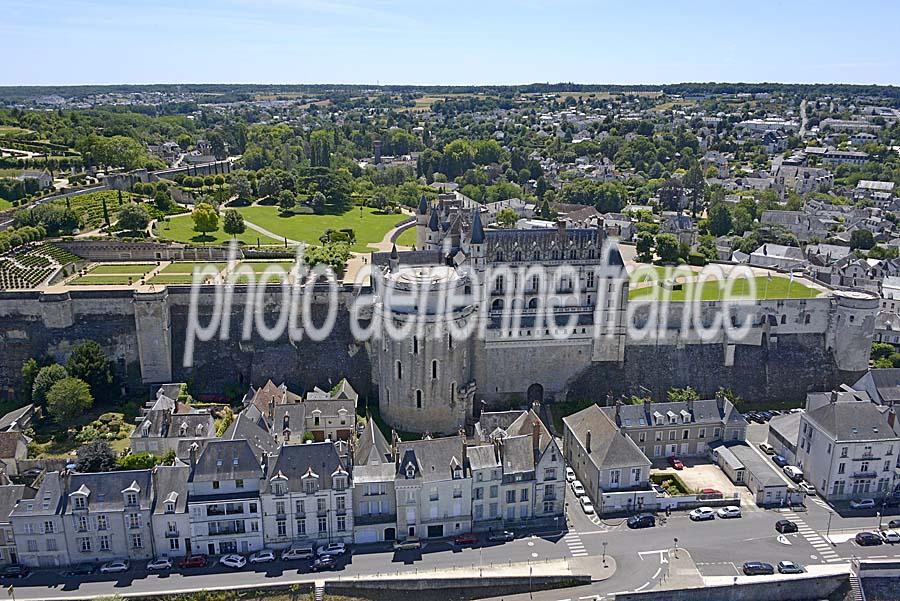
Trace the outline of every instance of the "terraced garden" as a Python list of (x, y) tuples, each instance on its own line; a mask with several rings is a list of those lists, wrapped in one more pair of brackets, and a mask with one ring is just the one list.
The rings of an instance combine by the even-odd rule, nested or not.
[[(769, 278), (765, 276), (756, 276), (754, 280), (755, 290), (752, 298), (757, 300), (793, 298), (791, 299), (813, 298), (819, 295), (821, 291), (795, 280), (791, 282), (789, 278), (781, 276)], [(685, 301), (697, 298), (696, 282), (687, 282), (674, 289), (669, 289), (655, 284), (629, 290), (629, 299)], [(706, 301), (719, 300), (723, 298), (725, 282), (711, 281), (705, 281), (699, 293), (699, 299)], [(750, 286), (748, 280), (744, 279), (736, 280), (731, 292), (731, 298), (738, 299), (750, 298)]]
[[(208, 268), (205, 266), (211, 266), (220, 272), (225, 268), (225, 263), (185, 262), (176, 262), (165, 267), (157, 274), (150, 279), (147, 283), (156, 284), (192, 284), (194, 280), (194, 270)], [(211, 280), (211, 276), (207, 276), (205, 281)]]
[(93, 268), (86, 274), (70, 282), (71, 285), (130, 285), (138, 281), (157, 266), (155, 264), (147, 263), (140, 263), (136, 264), (117, 264), (99, 265)]
[[(188, 214), (169, 218), (167, 221), (158, 223), (156, 227), (156, 233), (162, 239), (195, 244), (212, 244), (219, 245), (228, 244), (233, 237), (222, 230), (222, 220), (220, 219), (218, 231), (201, 234), (193, 229), (194, 223), (190, 215)], [(246, 231), (236, 236), (237, 241), (242, 244), (254, 246), (258, 243), (265, 246), (278, 245), (283, 245), (283, 240), (274, 239), (246, 226)]]

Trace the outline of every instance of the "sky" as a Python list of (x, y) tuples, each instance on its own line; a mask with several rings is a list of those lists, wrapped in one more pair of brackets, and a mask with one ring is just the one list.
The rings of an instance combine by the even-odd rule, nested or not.
[(900, 3), (896, 0), (856, 0), (852, 3), (829, 0), (613, 0), (441, 0), (3, 0), (0, 23), (0, 85), (45, 85), (143, 83), (316, 83), (477, 85), (559, 82), (626, 84), (658, 84), (691, 81), (900, 84)]

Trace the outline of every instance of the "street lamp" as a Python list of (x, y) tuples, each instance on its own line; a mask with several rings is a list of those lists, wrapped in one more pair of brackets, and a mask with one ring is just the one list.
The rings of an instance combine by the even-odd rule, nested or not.
[(678, 537), (674, 537), (674, 557), (677, 558), (678, 541)]
[(602, 558), (603, 567), (607, 567), (606, 558), (606, 551), (608, 543), (607, 541), (603, 541), (602, 544), (603, 553)]
[(829, 510), (828, 519), (827, 529), (826, 534), (826, 540), (830, 541), (833, 547), (836, 544), (832, 542), (830, 538), (830, 529), (831, 523), (834, 513), (833, 511)]

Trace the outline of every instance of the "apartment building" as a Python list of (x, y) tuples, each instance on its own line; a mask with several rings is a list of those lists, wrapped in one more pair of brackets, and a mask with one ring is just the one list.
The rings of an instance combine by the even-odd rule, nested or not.
[(356, 543), (366, 543), (395, 540), (397, 536), (397, 507), (394, 481), (395, 477), (395, 467), (391, 445), (386, 440), (371, 418), (360, 435), (353, 452), (353, 495), (354, 539)]

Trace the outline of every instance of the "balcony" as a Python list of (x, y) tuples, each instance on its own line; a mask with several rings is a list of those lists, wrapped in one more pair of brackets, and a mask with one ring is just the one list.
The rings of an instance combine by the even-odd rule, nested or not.
[(242, 534), (246, 534), (246, 528), (243, 526), (238, 527), (220, 528), (214, 528), (210, 525), (208, 536), (220, 536)]
[(389, 523), (395, 523), (397, 518), (396, 513), (383, 513), (379, 514), (369, 514), (359, 515), (354, 518), (354, 524), (362, 526)]
[(167, 530), (165, 533), (165, 538), (169, 539), (174, 538), (179, 538), (180, 534), (179, 531), (175, 530), (176, 531)]
[(856, 471), (851, 474), (852, 478), (867, 479), (873, 479), (877, 477), (877, 472), (870, 470), (868, 471)]

